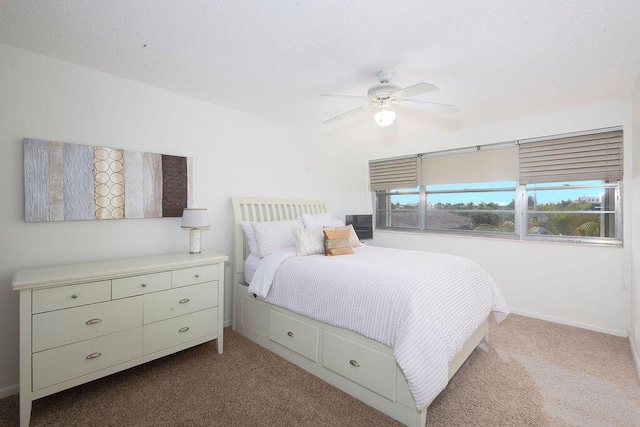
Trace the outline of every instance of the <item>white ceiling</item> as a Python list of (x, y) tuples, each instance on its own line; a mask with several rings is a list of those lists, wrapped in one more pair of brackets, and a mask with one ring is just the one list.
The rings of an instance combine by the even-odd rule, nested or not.
[[(472, 126), (629, 97), (640, 74), (640, 0), (395, 0), (298, 0), (292, 1), (176, 0), (0, 0), (0, 42), (259, 116), (278, 122), (335, 137), (379, 138), (381, 134), (394, 138), (424, 134), (435, 129)], [(391, 129), (378, 128), (368, 112), (326, 126), (321, 121), (360, 105), (359, 101), (319, 97), (323, 92), (365, 95), (378, 70), (392, 70), (396, 76), (392, 82), (402, 87), (423, 81), (438, 85), (441, 90), (417, 97), (423, 100), (460, 105), (464, 111), (449, 118), (424, 111), (402, 109)]]

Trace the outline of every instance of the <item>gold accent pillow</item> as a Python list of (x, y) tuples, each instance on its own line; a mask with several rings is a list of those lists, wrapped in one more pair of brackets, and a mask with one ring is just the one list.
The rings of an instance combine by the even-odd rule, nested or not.
[(330, 256), (348, 254), (353, 254), (354, 252), (350, 240), (350, 230), (347, 228), (337, 230), (325, 229), (323, 231), (325, 239), (325, 255)]

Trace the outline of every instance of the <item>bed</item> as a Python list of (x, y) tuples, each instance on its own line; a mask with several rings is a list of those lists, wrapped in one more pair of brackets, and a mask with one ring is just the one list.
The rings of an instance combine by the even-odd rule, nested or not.
[[(488, 341), (488, 316), (493, 311), (499, 321), (509, 314), (504, 299), (488, 274), (469, 260), (447, 255), (369, 247), (354, 248), (354, 255), (327, 257), (321, 255), (299, 256), (284, 248), (256, 261), (246, 258), (257, 249), (250, 250), (241, 223), (248, 221), (263, 227), (297, 219), (304, 215), (328, 214), (328, 205), (321, 200), (233, 198), (235, 224), (233, 329), (237, 332), (404, 424), (417, 427), (425, 425), (428, 406), (477, 346)], [(437, 291), (414, 298), (415, 289), (428, 289), (424, 286), (415, 287), (432, 270), (439, 271), (440, 289), (456, 288), (456, 298), (443, 299), (437, 305), (448, 320), (426, 314), (428, 310), (406, 307), (410, 312), (405, 316), (400, 308), (416, 305), (414, 301), (436, 301)], [(489, 301), (467, 318), (458, 313), (481, 298), (463, 294), (484, 286), (491, 287)], [(245, 264), (255, 275), (249, 288), (245, 281)], [(328, 279), (345, 281), (348, 277), (349, 286), (332, 286)], [(446, 274), (450, 262), (460, 274)], [(367, 289), (374, 281), (381, 284), (374, 292)], [(331, 304), (330, 295), (345, 292)], [(396, 276), (399, 280), (391, 286), (385, 283)], [(398, 303), (390, 306), (380, 302), (392, 300)], [(415, 273), (407, 266), (420, 264)]]

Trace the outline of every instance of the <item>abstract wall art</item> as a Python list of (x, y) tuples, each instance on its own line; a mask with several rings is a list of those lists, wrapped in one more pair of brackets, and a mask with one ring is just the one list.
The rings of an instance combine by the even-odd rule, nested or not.
[(181, 217), (183, 209), (192, 206), (192, 158), (140, 152), (97, 146), (82, 145), (24, 138), (24, 156), (25, 222), (139, 218)]

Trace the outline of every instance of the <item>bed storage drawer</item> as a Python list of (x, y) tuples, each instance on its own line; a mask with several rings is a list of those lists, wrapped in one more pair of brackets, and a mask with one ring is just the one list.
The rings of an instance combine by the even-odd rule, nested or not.
[(396, 378), (396, 363), (393, 355), (384, 353), (346, 339), (330, 332), (323, 331), (323, 365), (327, 368), (362, 385), (367, 388), (391, 400), (395, 400)]
[(270, 339), (288, 348), (317, 363), (318, 362), (319, 332), (318, 328), (307, 323), (286, 315), (271, 309), (269, 324), (269, 339)]
[(138, 328), (64, 346), (33, 354), (33, 390), (37, 390), (128, 361), (142, 356), (142, 326)]

